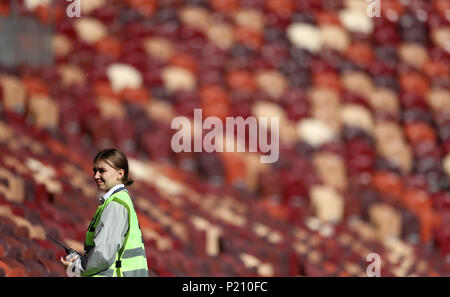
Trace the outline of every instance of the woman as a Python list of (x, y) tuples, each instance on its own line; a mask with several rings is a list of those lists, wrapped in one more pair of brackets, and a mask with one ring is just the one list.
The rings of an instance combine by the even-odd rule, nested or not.
[(80, 271), (81, 276), (148, 276), (148, 270), (145, 249), (136, 213), (126, 187), (132, 184), (133, 180), (128, 177), (128, 161), (123, 153), (115, 149), (107, 149), (100, 152), (94, 159), (94, 179), (99, 190), (106, 192), (100, 199), (100, 204), (87, 230), (84, 255), (71, 254), (60, 260), (66, 267), (70, 265), (70, 270)]

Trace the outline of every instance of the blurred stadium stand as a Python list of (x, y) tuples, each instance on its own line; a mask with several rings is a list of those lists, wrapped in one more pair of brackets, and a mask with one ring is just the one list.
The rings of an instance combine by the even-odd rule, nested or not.
[[(381, 17), (367, 17), (365, 0), (110, 0), (81, 0), (81, 18), (70, 18), (65, 14), (69, 2), (53, 0), (0, 1), (0, 276), (66, 276), (59, 259), (62, 251), (44, 238), (46, 233), (81, 251), (86, 229), (97, 205), (97, 191), (92, 179), (92, 159), (99, 150), (114, 146), (128, 155), (135, 184), (130, 189), (139, 217), (152, 276), (366, 276), (367, 254), (378, 253), (381, 257), (381, 276), (450, 276), (450, 78), (450, 2), (446, 0), (381, 0)], [(204, 116), (280, 116), (280, 159), (274, 164), (260, 164), (258, 153), (174, 153), (170, 146), (172, 119), (178, 115), (193, 117), (193, 108), (202, 108)], [(51, 38), (51, 50), (46, 49), (46, 38)]]

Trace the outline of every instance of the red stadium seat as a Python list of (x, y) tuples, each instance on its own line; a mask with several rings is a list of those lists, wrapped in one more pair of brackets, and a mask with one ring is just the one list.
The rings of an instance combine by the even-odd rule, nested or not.
[(26, 277), (27, 275), (24, 269), (18, 268), (14, 268), (10, 270), (7, 275), (9, 277)]
[(3, 270), (6, 275), (10, 270), (11, 269), (8, 264), (6, 264), (1, 258), (0, 261), (0, 269), (2, 269)]
[(66, 273), (64, 267), (62, 263), (59, 263), (59, 258), (58, 260), (54, 259), (50, 260), (41, 259), (39, 262), (43, 265), (50, 277), (51, 276), (66, 276)]

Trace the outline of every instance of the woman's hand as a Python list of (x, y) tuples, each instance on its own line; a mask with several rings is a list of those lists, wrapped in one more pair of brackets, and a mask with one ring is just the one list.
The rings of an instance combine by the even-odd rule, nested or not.
[(79, 258), (79, 255), (70, 254), (65, 257), (65, 258), (62, 257), (60, 258), (61, 264), (62, 262), (64, 266), (67, 267), (70, 265)]

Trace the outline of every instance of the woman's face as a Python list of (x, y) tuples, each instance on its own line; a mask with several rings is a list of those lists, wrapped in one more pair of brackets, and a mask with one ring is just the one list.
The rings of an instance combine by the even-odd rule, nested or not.
[(94, 176), (93, 176), (99, 190), (106, 191), (119, 184), (123, 182), (121, 180), (124, 173), (123, 169), (116, 170), (103, 160), (100, 160), (95, 163), (93, 168)]

